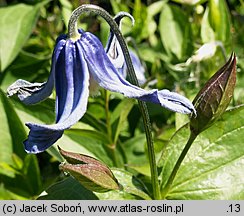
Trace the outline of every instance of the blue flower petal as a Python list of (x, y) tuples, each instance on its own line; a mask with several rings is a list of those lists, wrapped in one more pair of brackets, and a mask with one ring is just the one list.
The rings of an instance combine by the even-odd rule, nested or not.
[[(130, 50), (130, 52), (129, 50), (130, 55), (134, 68), (136, 76), (140, 85), (142, 85), (146, 82), (145, 73), (145, 68), (142, 64), (139, 58), (134, 52)], [(127, 74), (127, 68), (126, 63), (124, 63), (123, 68), (124, 71), (123, 74)]]
[[(117, 47), (115, 43), (117, 40), (116, 36), (115, 35), (111, 29), (107, 43), (105, 47), (105, 51), (106, 53), (110, 53), (112, 58), (116, 58), (117, 54), (118, 54), (117, 51), (116, 52)], [(115, 22), (116, 22), (120, 29), (121, 27), (121, 20), (125, 17), (127, 17), (131, 19), (132, 23), (133, 26), (135, 21), (133, 17), (133, 16), (126, 12), (118, 12), (114, 18), (113, 18)], [(79, 31), (80, 33), (82, 32), (80, 31)], [(84, 32), (83, 30), (82, 34)]]
[(89, 74), (87, 65), (84, 59), (82, 51), (77, 48), (77, 43), (67, 39), (66, 44), (61, 52), (57, 62), (56, 68), (56, 72), (55, 77), (57, 98), (56, 105), (56, 113), (57, 111), (56, 122), (58, 123), (51, 125), (46, 125), (30, 123), (25, 124), (30, 128), (30, 132), (28, 138), (24, 143), (26, 151), (29, 153), (37, 153), (41, 152), (45, 150), (57, 141), (62, 135), (64, 130), (70, 127), (74, 124), (83, 116), (86, 111), (89, 93), (88, 86), (89, 88)]
[[(110, 35), (109, 36), (108, 41), (105, 47), (105, 51), (107, 54), (110, 60), (116, 69), (125, 77), (126, 77), (126, 70), (123, 69), (125, 64), (125, 62), (122, 50), (120, 45), (113, 31), (110, 31)], [(129, 13), (125, 12), (119, 12), (114, 18), (115, 21), (119, 27), (120, 29), (121, 27), (121, 21), (124, 17), (128, 17), (131, 19), (132, 23), (133, 26), (134, 24), (134, 18)]]
[(17, 93), (19, 98), (23, 103), (28, 104), (35, 104), (47, 98), (52, 92), (54, 85), (54, 78), (56, 63), (60, 53), (63, 48), (65, 44), (65, 40), (64, 40), (60, 38), (60, 40), (57, 40), (57, 44), (53, 53), (52, 59), (52, 63), (50, 75), (47, 82), (41, 83), (31, 83), (27, 81), (20, 79), (8, 87), (7, 92), (8, 96), (11, 96)]
[(90, 73), (100, 86), (106, 89), (114, 92), (118, 92), (130, 98), (135, 98), (146, 102), (150, 102), (157, 103), (164, 107), (173, 111), (182, 113), (187, 114), (191, 113), (195, 111), (194, 107), (190, 101), (185, 97), (173, 92), (173, 93), (167, 90), (162, 90), (160, 91), (156, 89), (147, 91), (131, 84), (125, 80), (123, 76), (118, 72), (109, 59), (106, 54), (101, 43), (98, 38), (89, 32), (84, 32), (78, 44), (83, 51), (84, 52), (84, 56), (88, 64)]
[[(119, 43), (115, 35), (111, 30), (110, 33), (108, 41), (105, 48), (105, 53), (106, 51), (107, 55), (114, 66), (120, 73), (125, 79), (127, 76), (127, 68), (124, 57), (123, 52)], [(134, 68), (136, 76), (140, 85), (144, 84), (146, 82), (145, 73), (145, 69), (140, 60), (138, 56), (131, 50), (129, 52)], [(120, 29), (121, 27), (121, 20), (125, 17), (129, 17), (132, 21), (134, 24), (134, 19), (130, 14), (123, 12), (119, 12), (114, 18)]]
[(50, 130), (50, 128), (45, 128), (44, 126), (46, 125), (41, 125), (29, 123), (26, 123), (26, 126), (28, 126), (30, 130), (28, 137), (28, 139), (24, 141), (24, 143), (25, 151), (28, 153), (35, 153), (33, 154), (39, 153), (44, 151), (54, 143), (62, 136), (64, 131), (62, 130)]

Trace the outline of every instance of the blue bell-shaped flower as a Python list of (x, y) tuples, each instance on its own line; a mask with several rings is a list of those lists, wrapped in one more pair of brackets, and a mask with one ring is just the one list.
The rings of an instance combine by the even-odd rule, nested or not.
[(138, 99), (147, 102), (156, 103), (172, 111), (188, 114), (195, 111), (191, 102), (186, 98), (176, 93), (165, 90), (159, 90), (155, 89), (147, 91), (128, 82), (116, 68), (107, 55), (99, 39), (91, 33), (79, 29), (79, 37), (75, 40), (62, 36), (57, 39), (56, 45), (53, 53), (51, 71), (50, 75), (46, 83), (32, 83), (22, 80), (18, 80), (7, 89), (9, 96), (17, 93), (20, 100), (27, 104), (35, 104), (50, 96), (55, 85), (56, 93), (56, 123), (52, 125), (48, 125), (32, 123), (26, 123), (30, 130), (28, 138), (24, 143), (26, 152), (31, 153), (38, 153), (44, 151), (58, 140), (62, 135), (65, 129), (69, 128), (77, 122), (83, 116), (87, 109), (88, 98), (89, 94), (89, 84), (91, 79), (95, 80), (97, 84), (103, 88), (113, 92), (117, 92), (122, 94), (126, 97)]

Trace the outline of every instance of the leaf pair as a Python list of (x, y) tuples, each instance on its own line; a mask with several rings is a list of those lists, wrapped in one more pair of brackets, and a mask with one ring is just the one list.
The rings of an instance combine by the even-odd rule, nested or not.
[(11, 63), (19, 53), (26, 41), (29, 37), (36, 22), (38, 17), (40, 8), (44, 5), (50, 1), (47, 0), (33, 6), (22, 4), (17, 4), (13, 6), (6, 7), (0, 8), (0, 18), (1, 16), (0, 23), (1, 28), (0, 41), (0, 71), (4, 71)]

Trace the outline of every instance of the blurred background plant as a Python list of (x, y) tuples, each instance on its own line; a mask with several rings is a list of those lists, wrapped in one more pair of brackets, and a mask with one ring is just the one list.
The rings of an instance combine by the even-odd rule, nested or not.
[[(80, 199), (148, 199), (151, 195), (149, 164), (145, 149), (145, 138), (141, 116), (135, 101), (113, 93), (109, 93), (102, 89), (98, 96), (89, 98), (88, 111), (82, 119), (73, 127), (65, 132), (64, 136), (57, 143), (63, 149), (92, 156), (111, 167), (114, 174), (124, 188), (120, 193), (113, 191), (102, 193), (93, 192), (85, 188), (72, 178), (66, 177), (58, 170), (59, 163), (63, 160), (56, 147), (52, 147), (46, 152), (36, 155), (28, 155), (24, 152), (22, 142), (26, 138), (28, 131), (24, 124), (29, 121), (50, 123), (54, 122), (54, 102), (53, 97), (35, 106), (25, 106), (15, 98), (7, 99), (5, 92), (8, 86), (18, 79), (25, 79), (31, 82), (43, 82), (48, 77), (52, 52), (56, 39), (60, 34), (67, 33), (67, 25), (71, 12), (81, 4), (88, 3), (99, 5), (113, 15), (121, 11), (126, 11), (133, 15), (136, 23), (132, 29), (130, 19), (123, 19), (122, 31), (125, 38), (133, 38), (134, 43), (129, 42), (129, 46), (136, 51), (145, 65), (145, 74), (147, 81), (143, 86), (147, 88), (169, 89), (180, 93), (192, 99), (214, 73), (224, 64), (233, 50), (237, 55), (237, 80), (234, 96), (228, 108), (234, 108), (244, 103), (244, 36), (244, 0), (136, 0), (70, 1), (64, 0), (40, 1), (36, 0), (10, 1), (0, 0), (0, 7), (0, 122), (0, 199)], [(243, 130), (239, 130), (238, 134), (233, 134), (223, 145), (222, 149), (215, 143), (228, 132), (226, 128), (239, 129), (244, 125), (242, 106), (225, 114), (223, 118), (210, 129), (217, 133), (207, 130), (196, 142), (195, 152), (208, 148), (215, 156), (216, 160), (221, 162), (226, 153), (232, 152), (230, 161), (234, 163), (228, 169), (243, 165)], [(177, 141), (178, 145), (186, 143), (188, 133), (183, 125), (190, 121), (187, 116), (173, 113), (156, 105), (148, 104), (160, 173), (167, 174), (173, 168), (161, 161), (167, 159), (170, 164), (174, 163), (175, 157), (162, 156), (162, 152)], [(195, 162), (201, 160), (189, 152), (190, 163), (186, 158), (187, 167), (184, 163), (175, 184), (164, 198), (175, 199), (244, 199), (244, 186), (236, 191), (233, 185), (227, 195), (222, 187), (243, 182), (243, 175), (239, 176), (239, 181), (221, 183), (219, 192), (207, 190), (210, 184), (202, 188), (205, 192), (195, 190), (205, 179), (192, 180), (189, 185), (183, 185), (187, 178), (187, 171), (190, 167), (204, 172), (213, 169), (205, 153), (205, 164)], [(83, 15), (80, 20), (80, 27), (97, 35), (105, 46), (109, 33), (109, 26), (99, 17)], [(215, 179), (220, 170), (216, 170), (211, 178), (206, 175), (206, 179)], [(234, 121), (238, 121), (238, 125), (234, 126)], [(163, 186), (166, 180), (160, 180)], [(235, 173), (241, 172), (237, 167)], [(206, 147), (207, 142), (211, 147)], [(220, 149), (216, 150), (216, 144)]]

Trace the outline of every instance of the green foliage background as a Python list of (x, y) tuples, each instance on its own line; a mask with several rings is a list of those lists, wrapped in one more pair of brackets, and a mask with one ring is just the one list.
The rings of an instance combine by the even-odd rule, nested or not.
[[(63, 159), (58, 152), (56, 144), (45, 152), (37, 155), (29, 155), (24, 152), (22, 142), (27, 138), (28, 130), (23, 123), (30, 121), (50, 124), (54, 122), (54, 94), (47, 100), (37, 105), (27, 106), (20, 103), (17, 98), (6, 98), (6, 88), (17, 79), (25, 79), (31, 82), (44, 82), (49, 74), (51, 57), (57, 36), (67, 32), (67, 24), (72, 10), (84, 3), (91, 3), (101, 6), (113, 15), (122, 10), (131, 13), (135, 19), (135, 24), (132, 28), (129, 18), (123, 21), (122, 32), (126, 38), (131, 37), (134, 42), (128, 42), (129, 46), (137, 50), (140, 57), (145, 63), (148, 83), (144, 87), (174, 90), (192, 99), (206, 82), (225, 62), (233, 50), (237, 55), (237, 82), (233, 99), (227, 112), (211, 127), (205, 131), (197, 138), (184, 161), (165, 199), (244, 199), (244, 177), (243, 173), (244, 161), (244, 115), (243, 111), (244, 95), (244, 0), (200, 0), (196, 1), (186, 0), (148, 0), (74, 1), (61, 0), (45, 1), (32, 0), (18, 1), (9, 1), (1, 0), (0, 9), (0, 199), (61, 199), (150, 199), (152, 193), (148, 160), (146, 151), (142, 120), (137, 106), (136, 101), (102, 90), (99, 96), (89, 98), (88, 112), (77, 124), (67, 131), (57, 143), (63, 149), (92, 156), (110, 166), (115, 176), (124, 188), (122, 191), (111, 191), (104, 193), (96, 193), (88, 190), (71, 177), (67, 177), (59, 170), (58, 165)], [(189, 135), (188, 120), (187, 116), (173, 113), (153, 104), (148, 104), (149, 111), (152, 124), (161, 185), (163, 187)], [(109, 33), (109, 26), (99, 17), (83, 15), (80, 20), (80, 27), (97, 35), (105, 46)], [(188, 63), (202, 45), (214, 41), (220, 41), (223, 47), (218, 47), (211, 57)]]

